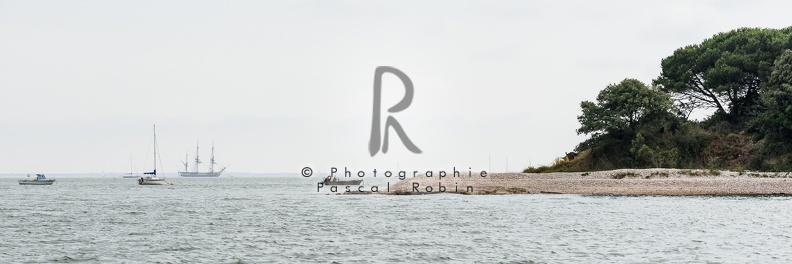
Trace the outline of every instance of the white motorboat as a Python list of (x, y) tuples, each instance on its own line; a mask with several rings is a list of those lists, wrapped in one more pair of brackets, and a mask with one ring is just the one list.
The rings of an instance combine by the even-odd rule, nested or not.
[(354, 186), (361, 185), (363, 181), (362, 179), (352, 180), (340, 180), (334, 176), (328, 175), (329, 176), (325, 177), (321, 183), (325, 186), (330, 186), (334, 185), (338, 186), (343, 185), (352, 185)]
[(45, 175), (41, 174), (36, 174), (36, 179), (31, 179), (19, 180), (19, 184), (22, 185), (51, 185), (56, 181), (53, 179), (47, 179)]

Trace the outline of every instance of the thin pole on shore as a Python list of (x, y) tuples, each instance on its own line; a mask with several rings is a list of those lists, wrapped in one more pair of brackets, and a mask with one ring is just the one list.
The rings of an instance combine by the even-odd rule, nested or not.
[(488, 171), (491, 171), (491, 154), (488, 154)]

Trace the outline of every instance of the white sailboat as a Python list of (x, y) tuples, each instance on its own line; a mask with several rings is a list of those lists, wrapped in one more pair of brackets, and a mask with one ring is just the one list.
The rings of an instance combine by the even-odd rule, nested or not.
[(123, 175), (122, 178), (137, 178), (141, 177), (136, 171), (134, 167), (134, 162), (132, 158), (132, 154), (130, 152), (130, 163), (131, 161), (130, 173), (126, 174)]
[(156, 166), (157, 162), (157, 158), (156, 154), (157, 150), (156, 129), (156, 125), (154, 125), (154, 168), (152, 172), (144, 172), (145, 176), (138, 178), (138, 185), (165, 185), (166, 183), (164, 177), (158, 177)]

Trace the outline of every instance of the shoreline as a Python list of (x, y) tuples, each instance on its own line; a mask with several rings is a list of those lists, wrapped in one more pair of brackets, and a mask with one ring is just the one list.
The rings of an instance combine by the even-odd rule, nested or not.
[(610, 195), (792, 195), (792, 173), (786, 172), (775, 173), (761, 172), (742, 172), (711, 170), (660, 169), (621, 169), (617, 170), (588, 172), (524, 173), (490, 173), (485, 177), (476, 176), (446, 177), (442, 178), (419, 176), (403, 180), (391, 186), (387, 194), (397, 195), (449, 193), (478, 195), (497, 194), (565, 194)]

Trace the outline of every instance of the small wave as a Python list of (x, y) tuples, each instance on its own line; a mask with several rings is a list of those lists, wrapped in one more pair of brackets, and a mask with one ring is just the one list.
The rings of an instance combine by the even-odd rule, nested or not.
[(185, 246), (187, 247), (175, 247), (163, 249), (162, 251), (169, 252), (175, 252), (190, 251), (197, 250), (198, 248), (190, 246)]
[(253, 199), (247, 198), (238, 198), (226, 197), (219, 200), (228, 201), (244, 201), (251, 200)]
[(59, 262), (71, 262), (75, 260), (76, 259), (74, 259), (69, 256), (64, 256), (64, 257), (56, 259), (52, 260), (54, 261)]
[(63, 256), (63, 257), (51, 260), (52, 262), (65, 263), (81, 262), (90, 261), (96, 261), (99, 259), (95, 257), (83, 258), (79, 258), (68, 256)]

